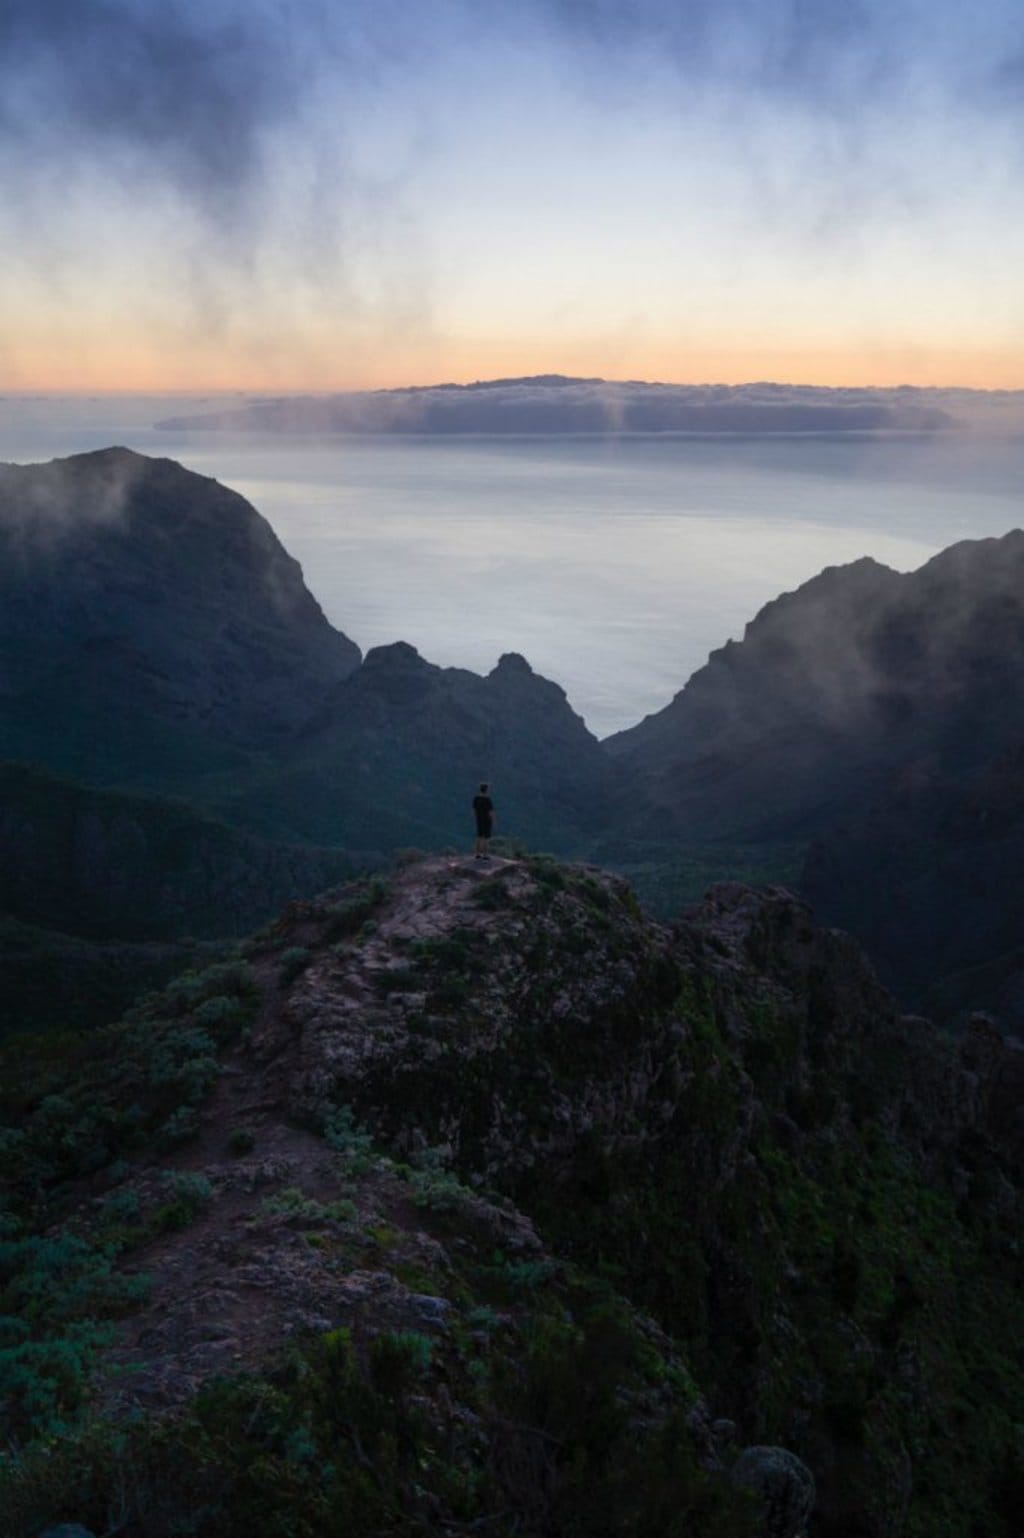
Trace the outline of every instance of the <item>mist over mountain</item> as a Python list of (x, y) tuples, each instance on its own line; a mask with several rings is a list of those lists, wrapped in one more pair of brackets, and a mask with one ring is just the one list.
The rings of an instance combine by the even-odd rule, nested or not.
[(88, 782), (182, 795), (255, 832), (375, 852), (402, 844), (447, 842), (464, 836), (467, 800), (481, 778), (498, 781), (520, 835), (567, 851), (602, 825), (613, 768), (558, 686), (535, 675), (524, 658), (509, 654), (486, 677), (429, 663), (404, 641), (371, 651), (361, 666), (359, 648), (332, 628), (265, 520), (238, 494), (169, 462), (113, 449), (35, 467), (6, 467), (0, 475), (0, 752)]
[(1017, 530), (1000, 539), (964, 542), (941, 553), (915, 572), (900, 575), (868, 559), (827, 571), (765, 607), (747, 627), (743, 640), (718, 649), (664, 710), (608, 740), (608, 750), (640, 778), (663, 819), (679, 828), (752, 833), (765, 826), (802, 833), (812, 831), (917, 765), (967, 772), (997, 756), (1019, 734), (1024, 702), (1024, 534)]
[[(956, 545), (906, 576), (866, 559), (827, 571), (763, 608), (741, 639), (717, 650), (665, 709), (600, 744), (556, 685), (509, 653), (486, 675), (436, 666), (403, 641), (360, 652), (330, 625), (266, 522), (239, 496), (172, 463), (114, 450), (1, 473), (0, 752), (91, 785), (186, 798), (190, 808), (263, 842), (203, 870), (179, 859), (185, 929), (212, 936), (215, 915), (241, 923), (271, 870), (303, 880), (294, 843), (332, 850), (365, 868), (397, 848), (459, 846), (467, 836), (468, 801), (480, 779), (494, 783), (499, 833), (568, 856), (590, 855), (629, 873), (654, 910), (668, 915), (721, 875), (805, 883), (824, 917), (858, 933), (904, 1000), (946, 1016), (986, 1003), (1014, 1028), (1024, 1020), (1012, 904), (1001, 895), (1015, 846), (1024, 699), (1024, 533)], [(88, 844), (66, 835), (69, 789), (23, 827), (13, 791), (6, 818), (13, 919), (95, 940), (118, 933), (76, 928), (68, 912), (105, 912), (107, 859), (78, 859), (74, 880), (43, 882), (31, 906), (33, 848), (49, 869)], [(168, 862), (128, 807), (104, 823), (129, 829), (120, 884), (124, 939), (166, 936)], [(218, 841), (153, 803), (154, 828), (179, 827), (181, 840), (212, 849)]]
[(171, 780), (189, 757), (210, 762), (291, 733), (308, 718), (329, 686), (359, 663), (359, 648), (331, 627), (267, 522), (238, 494), (177, 464), (114, 448), (37, 466), (0, 466), (0, 755), (34, 759), (88, 778), (130, 782), (137, 776)]
[[(1012, 1538), (1019, 1517), (1021, 1096), (1024, 1053), (974, 1006), (1024, 1021), (1021, 902), (1006, 896), (1024, 850), (1024, 533), (954, 546), (906, 577), (867, 559), (829, 570), (769, 605), (658, 713), (605, 744), (595, 740), (560, 688), (510, 652), (486, 675), (433, 665), (403, 640), (360, 653), (331, 627), (264, 520), (242, 498), (176, 465), (115, 450), (0, 475), (0, 739), (7, 753), (74, 769), (75, 784), (21, 761), (0, 766), (0, 1447), (0, 1507), (23, 1538), (66, 1520), (138, 1538), (251, 1531), (463, 1534), (502, 1525), (526, 1535), (703, 1534), (714, 1538), (891, 1538), (967, 1531)], [(849, 934), (818, 927), (806, 903), (778, 885), (721, 881), (680, 914), (679, 891), (774, 856), (781, 844), (798, 854), (823, 916), (861, 933), (903, 1000), (928, 1000), (962, 1026), (957, 1038), (901, 1011)], [(494, 780), (499, 833), (577, 853), (598, 849), (645, 878), (675, 922), (658, 922), (619, 877), (506, 844), (482, 863), (458, 853), (478, 779)]]
[(1019, 910), (1012, 873), (1019, 845), (1024, 733), (1024, 534), (1016, 530), (999, 539), (963, 542), (941, 553), (915, 572), (900, 575), (868, 559), (827, 571), (769, 605), (748, 625), (743, 639), (718, 650), (666, 708), (604, 744), (636, 787), (632, 828), (672, 839), (792, 840), (813, 845), (801, 879), (822, 917), (857, 933), (905, 1001), (945, 1014), (986, 1003), (1017, 1028), (1024, 1022)]
[(740, 385), (680, 385), (542, 375), (533, 377), (307, 397), (266, 399), (208, 414), (165, 419), (156, 426), (170, 430), (240, 430), (308, 434), (356, 433), (475, 434), (731, 433), (748, 434), (795, 433), (933, 432), (951, 429), (977, 419), (992, 427), (1024, 417), (1024, 393), (897, 388), (869, 389), (756, 384)]

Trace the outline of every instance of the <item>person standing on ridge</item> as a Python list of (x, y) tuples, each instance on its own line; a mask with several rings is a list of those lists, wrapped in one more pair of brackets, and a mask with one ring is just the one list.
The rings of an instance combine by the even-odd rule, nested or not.
[(478, 793), (473, 799), (472, 804), (476, 822), (475, 858), (482, 859), (486, 857), (489, 840), (493, 831), (494, 808), (489, 793), (489, 782), (481, 782)]

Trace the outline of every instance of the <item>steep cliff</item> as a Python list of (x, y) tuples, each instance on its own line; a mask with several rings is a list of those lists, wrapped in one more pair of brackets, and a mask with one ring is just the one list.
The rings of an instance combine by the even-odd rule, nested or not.
[(827, 571), (765, 607), (748, 626), (743, 640), (714, 653), (665, 710), (609, 740), (607, 747), (639, 780), (658, 808), (657, 816), (664, 830), (754, 835), (811, 834), (888, 792), (894, 776), (918, 768), (961, 774), (981, 768), (1018, 739), (1024, 712), (1024, 533), (1015, 530), (1004, 538), (958, 543), (910, 574), (898, 574), (867, 559)]
[(0, 752), (11, 758), (32, 758), (79, 777), (126, 783), (176, 784), (206, 770), (230, 768), (243, 762), (243, 750), (270, 745), (306, 722), (333, 683), (359, 664), (359, 649), (331, 627), (267, 522), (238, 494), (175, 463), (113, 448), (40, 465), (0, 465)]

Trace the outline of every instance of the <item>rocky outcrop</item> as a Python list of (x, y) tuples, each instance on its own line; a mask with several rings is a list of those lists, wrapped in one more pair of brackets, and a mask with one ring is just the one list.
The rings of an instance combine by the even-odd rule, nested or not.
[[(121, 1233), (123, 1277), (148, 1276), (148, 1297), (118, 1292), (119, 1325), (104, 1397), (107, 1413), (163, 1406), (181, 1420), (175, 1468), (202, 1452), (205, 1511), (252, 1497), (254, 1470), (270, 1470), (262, 1498), (278, 1517), (299, 1487), (304, 1510), (330, 1514), (325, 1469), (360, 1471), (429, 1533), (508, 1510), (525, 1533), (655, 1531), (677, 1510), (710, 1538), (749, 1531), (742, 1510), (758, 1513), (764, 1538), (800, 1533), (814, 1480), (814, 1538), (898, 1538), (972, 1517), (996, 1533), (1012, 1508), (1014, 1426), (1019, 1420), (1019, 1054), (979, 1021), (956, 1049), (923, 1020), (903, 1018), (847, 936), (821, 928), (789, 892), (722, 885), (671, 929), (647, 920), (622, 881), (545, 858), (479, 861), (450, 856), (410, 862), (391, 876), (296, 903), (245, 948), (245, 959), (155, 997), (42, 1092), (0, 1080), (8, 1211), (108, 1245)], [(205, 1398), (226, 1375), (242, 1382), (237, 1401)], [(183, 1520), (181, 1479), (159, 1486)], [(211, 1488), (210, 1458), (235, 1472)]]
[(732, 1469), (732, 1478), (738, 1486), (752, 1493), (758, 1505), (759, 1538), (803, 1538), (814, 1506), (815, 1488), (813, 1477), (805, 1465), (784, 1449), (773, 1447), (749, 1447), (742, 1452)]

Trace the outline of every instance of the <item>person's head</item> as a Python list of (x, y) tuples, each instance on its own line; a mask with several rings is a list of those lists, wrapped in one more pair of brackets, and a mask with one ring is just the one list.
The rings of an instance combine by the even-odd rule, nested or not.
[(480, 793), (484, 794), (488, 793), (489, 787), (489, 782), (481, 782), (479, 788)]

